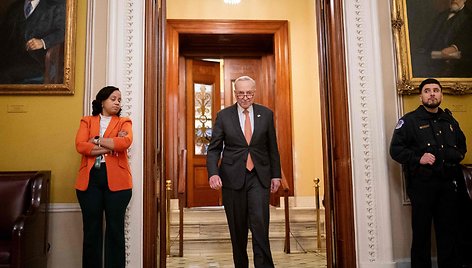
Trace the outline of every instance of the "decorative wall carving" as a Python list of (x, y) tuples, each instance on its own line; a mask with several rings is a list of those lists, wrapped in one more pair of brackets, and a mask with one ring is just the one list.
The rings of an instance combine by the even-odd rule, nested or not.
[[(88, 37), (92, 39), (87, 44), (87, 80), (97, 80), (101, 86), (103, 77), (94, 77), (93, 70), (103, 69), (103, 66), (97, 66), (105, 63), (92, 61), (94, 51), (106, 51), (107, 55), (106, 70), (106, 85), (116, 85), (122, 91), (122, 116), (131, 117), (133, 124), (133, 143), (128, 152), (128, 156), (133, 178), (133, 197), (126, 211), (125, 220), (126, 267), (139, 267), (142, 263), (142, 175), (143, 163), (142, 159), (143, 143), (142, 137), (143, 129), (143, 107), (142, 103), (144, 92), (143, 88), (144, 80), (143, 68), (144, 34), (144, 18), (143, 18), (145, 2), (136, 0), (118, 0), (114, 1), (108, 0), (106, 4), (93, 0), (88, 3), (89, 22)], [(89, 104), (95, 97), (93, 85), (95, 81), (87, 82), (87, 91), (85, 95), (85, 114), (91, 113)], [(107, 25), (96, 25), (90, 24), (99, 21), (95, 16), (101, 16), (95, 7), (108, 7)], [(93, 39), (92, 30), (107, 28), (106, 45)]]
[(368, 64), (367, 57), (367, 53), (372, 53), (367, 50), (368, 46), (366, 43), (366, 33), (364, 7), (362, 1), (355, 0), (354, 9), (355, 29), (353, 29), (355, 34), (356, 60), (355, 64), (357, 73), (357, 77), (356, 84), (353, 84), (353, 90), (358, 91), (357, 98), (350, 103), (360, 103), (357, 108), (360, 112), (360, 120), (358, 128), (360, 130), (362, 154), (363, 156), (362, 160), (363, 176), (362, 180), (356, 179), (363, 186), (357, 186), (362, 188), (364, 195), (357, 198), (362, 198), (364, 212), (363, 213), (367, 232), (368, 256), (369, 262), (375, 262), (377, 258), (377, 239), (376, 235), (377, 231), (375, 199), (375, 187), (372, 169), (372, 149), (373, 147), (371, 137), (372, 126), (370, 123), (369, 98), (372, 94), (368, 82), (370, 71), (373, 67)]

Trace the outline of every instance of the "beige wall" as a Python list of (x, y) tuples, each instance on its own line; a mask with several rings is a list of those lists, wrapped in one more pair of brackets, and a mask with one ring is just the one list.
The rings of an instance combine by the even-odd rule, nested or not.
[(225, 5), (223, 1), (207, 0), (173, 0), (167, 2), (167, 19), (228, 19), (251, 20), (285, 20), (289, 21), (292, 104), (294, 173), (295, 181), (295, 193), (297, 197), (313, 196), (313, 179), (318, 178), (323, 179), (323, 173), (320, 104), (318, 73), (317, 43), (316, 34), (315, 8), (313, 0), (242, 0), (239, 5)]
[[(80, 160), (79, 155), (76, 151), (74, 141), (76, 131), (79, 125), (79, 120), (83, 112), (84, 66), (86, 10), (86, 1), (75, 1), (78, 3), (76, 11), (77, 15), (76, 51), (75, 70), (76, 74), (75, 89), (75, 94), (71, 96), (0, 96), (0, 143), (1, 147), (0, 162), (0, 170), (52, 170), (51, 202), (65, 203), (70, 202), (76, 202), (74, 183)], [(7, 113), (7, 105), (24, 105), (26, 113)]]

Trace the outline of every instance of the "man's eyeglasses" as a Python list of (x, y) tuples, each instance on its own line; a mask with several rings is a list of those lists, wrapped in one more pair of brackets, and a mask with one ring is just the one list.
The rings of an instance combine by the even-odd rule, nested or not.
[(253, 91), (251, 92), (235, 92), (236, 97), (240, 99), (244, 99), (242, 98), (246, 97), (249, 99), (250, 99), (254, 97), (254, 93)]

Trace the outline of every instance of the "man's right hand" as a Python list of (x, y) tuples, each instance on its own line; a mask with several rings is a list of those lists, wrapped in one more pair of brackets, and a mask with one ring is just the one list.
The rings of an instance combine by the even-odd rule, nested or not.
[(212, 175), (209, 180), (209, 184), (211, 188), (217, 190), (221, 189), (222, 185), (222, 183), (221, 179), (219, 175)]
[(29, 40), (28, 40), (26, 44), (26, 50), (29, 51), (36, 50), (44, 48), (44, 44), (42, 40), (41, 39), (33, 38)]
[(435, 161), (435, 156), (433, 154), (429, 153), (424, 153), (420, 160), (420, 164), (425, 165), (430, 164), (428, 165), (433, 165)]
[(441, 51), (444, 56), (448, 56), (459, 51), (457, 47), (458, 46), (453, 45), (442, 49)]

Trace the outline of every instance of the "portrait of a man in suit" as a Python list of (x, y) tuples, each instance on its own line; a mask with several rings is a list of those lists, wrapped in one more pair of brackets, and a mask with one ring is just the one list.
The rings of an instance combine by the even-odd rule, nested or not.
[(467, 0), (437, 0), (415, 1), (411, 0), (407, 2), (412, 64), (413, 77), (472, 77), (472, 12), (466, 4)]
[[(0, 59), (0, 84), (32, 84), (55, 83), (62, 83), (63, 77), (63, 70), (61, 69), (64, 59), (63, 48), (65, 36), (65, 0), (11, 0), (8, 5), (4, 3), (0, 8), (4, 8), (0, 12)], [(57, 50), (56, 55), (62, 59), (62, 64), (57, 64), (58, 60), (54, 61), (48, 58), (53, 56), (47, 56), (53, 49)]]

